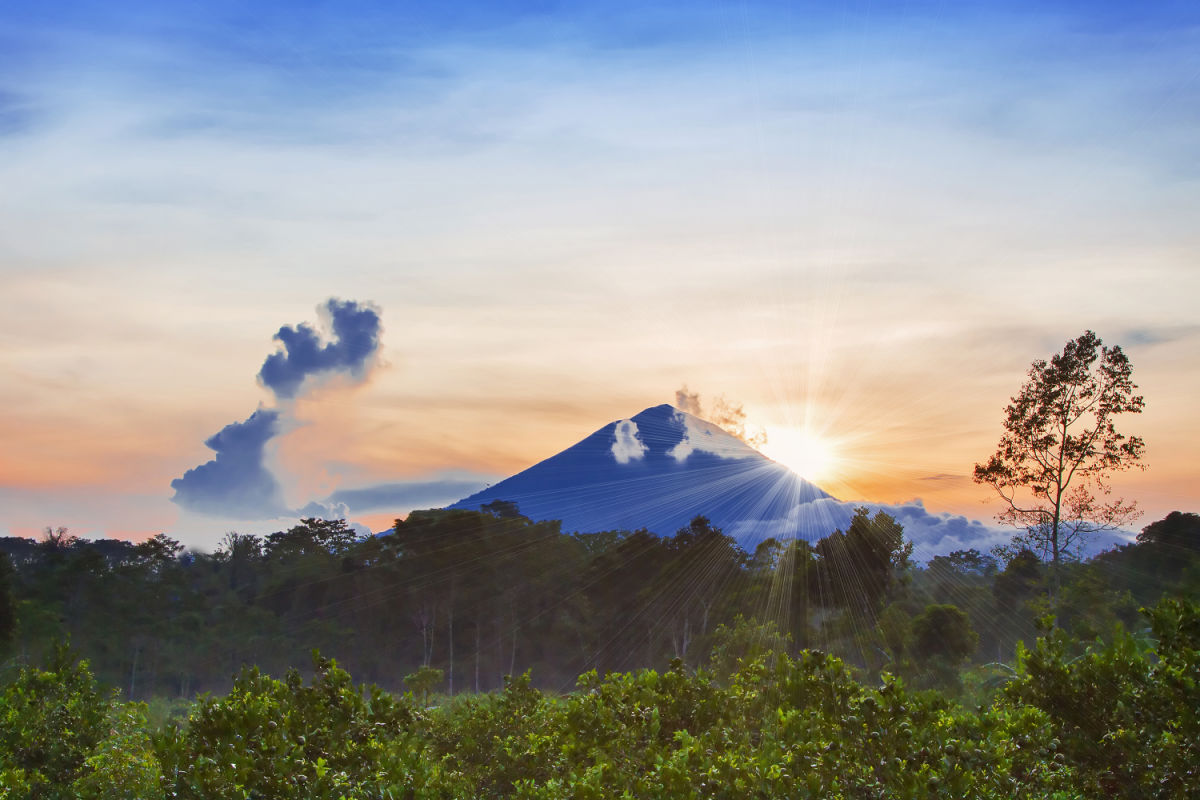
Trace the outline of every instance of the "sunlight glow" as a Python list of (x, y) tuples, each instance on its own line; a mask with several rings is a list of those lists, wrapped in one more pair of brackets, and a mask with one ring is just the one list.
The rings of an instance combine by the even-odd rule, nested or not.
[(809, 430), (793, 428), (769, 428), (767, 430), (768, 441), (759, 449), (762, 453), (777, 462), (787, 467), (800, 476), (811, 482), (816, 483), (835, 478), (839, 459), (833, 443)]

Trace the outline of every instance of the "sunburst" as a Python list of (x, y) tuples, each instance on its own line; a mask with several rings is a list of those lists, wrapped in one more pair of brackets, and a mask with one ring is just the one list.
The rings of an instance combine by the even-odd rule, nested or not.
[(812, 482), (818, 483), (836, 478), (839, 459), (836, 446), (832, 441), (808, 429), (783, 427), (767, 427), (767, 442), (759, 448), (764, 455), (787, 467), (800, 476)]

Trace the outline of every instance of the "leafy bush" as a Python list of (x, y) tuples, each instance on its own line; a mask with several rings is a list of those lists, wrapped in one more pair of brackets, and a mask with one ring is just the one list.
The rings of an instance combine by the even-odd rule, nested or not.
[(85, 661), (76, 661), (66, 646), (58, 646), (43, 669), (24, 667), (0, 695), (0, 776), (7, 787), (22, 785), (30, 798), (61, 798), (75, 797), (69, 788), (84, 766), (85, 762), (108, 732), (107, 718), (114, 699), (98, 689)]
[(113, 705), (107, 721), (109, 732), (86, 758), (80, 775), (73, 783), (73, 796), (82, 800), (137, 800), (161, 797), (161, 771), (147, 729), (145, 705), (131, 703)]
[(201, 696), (188, 715), (151, 734), (145, 705), (118, 703), (97, 688), (87, 667), (60, 648), (45, 669), (24, 669), (3, 690), (0, 711), (0, 799), (274, 798), (303, 800), (502, 798), (599, 800), (603, 798), (831, 798), (838, 800), (877, 798), (1187, 798), (1200, 782), (1200, 688), (1200, 608), (1188, 601), (1170, 599), (1149, 612), (1153, 640), (1122, 634), (1083, 651), (1061, 630), (1053, 630), (1020, 658), (1015, 675), (994, 703), (967, 710), (937, 691), (912, 691), (896, 676), (884, 674), (877, 685), (866, 685), (843, 660), (820, 651), (783, 652), (784, 637), (746, 622), (723, 633), (713, 659), (724, 674), (690, 669), (678, 659), (664, 672), (585, 673), (568, 696), (550, 696), (532, 686), (528, 673), (507, 680), (501, 692), (453, 697), (428, 710), (412, 699), (356, 686), (335, 662), (317, 657), (309, 684), (293, 669), (280, 681), (248, 668), (237, 677), (228, 696)]
[(1038, 641), (1035, 649), (1021, 656), (1022, 677), (1006, 687), (1007, 698), (1014, 707), (1031, 706), (1046, 712), (1055, 728), (1054, 743), (1065, 761), (1078, 765), (1084, 789), (1092, 795), (1131, 798), (1191, 798), (1200, 781), (1200, 687), (1200, 609), (1195, 602), (1167, 598), (1147, 613), (1156, 643), (1151, 651), (1136, 637), (1123, 632), (1106, 644), (1100, 643), (1076, 657), (1071, 657), (1071, 640), (1060, 630)]
[(183, 798), (246, 797), (277, 798), (363, 798), (380, 796), (380, 787), (397, 787), (392, 797), (404, 797), (422, 771), (420, 745), (414, 740), (413, 725), (417, 712), (407, 703), (370, 686), (364, 693), (334, 661), (315, 657), (315, 673), (309, 686), (304, 686), (299, 672), (292, 669), (282, 682), (263, 675), (256, 669), (246, 669), (237, 677), (230, 693), (223, 698), (200, 697), (184, 726), (170, 725), (155, 742), (169, 796)]

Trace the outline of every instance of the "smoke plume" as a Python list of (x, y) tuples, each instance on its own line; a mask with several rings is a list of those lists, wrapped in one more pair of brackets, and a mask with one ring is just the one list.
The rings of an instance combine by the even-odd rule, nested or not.
[(767, 443), (767, 435), (763, 430), (747, 423), (743, 406), (729, 401), (722, 395), (718, 396), (705, 415), (699, 393), (690, 392), (685, 384), (676, 393), (675, 407), (681, 411), (709, 421), (754, 448), (759, 448)]
[(379, 347), (380, 317), (374, 308), (354, 302), (330, 298), (321, 310), (329, 316), (332, 340), (323, 345), (317, 332), (305, 322), (295, 327), (284, 325), (273, 338), (282, 344), (282, 350), (267, 357), (258, 375), (259, 382), (283, 400), (295, 397), (307, 377), (324, 373), (341, 372), (361, 380)]
[[(288, 515), (315, 516), (317, 507), (310, 504), (297, 511), (286, 509), (278, 481), (265, 463), (266, 444), (279, 434), (290, 403), (278, 409), (261, 408), (244, 421), (231, 423), (204, 443), (217, 455), (171, 482), (174, 502), (187, 510), (218, 516), (265, 519)], [(323, 343), (315, 329), (306, 323), (281, 327), (274, 337), (283, 347), (265, 359), (257, 379), (280, 400), (295, 399), (311, 376), (343, 374), (358, 380), (364, 379), (379, 348), (380, 316), (373, 306), (330, 298), (317, 310), (329, 320), (331, 339)], [(344, 509), (322, 507), (329, 514)]]
[(190, 510), (224, 516), (275, 517), (284, 511), (279, 484), (264, 464), (264, 447), (278, 432), (279, 413), (271, 409), (259, 409), (243, 422), (232, 422), (203, 443), (217, 454), (213, 459), (186, 472), (183, 476), (172, 481), (170, 486), (176, 491), (172, 501)]

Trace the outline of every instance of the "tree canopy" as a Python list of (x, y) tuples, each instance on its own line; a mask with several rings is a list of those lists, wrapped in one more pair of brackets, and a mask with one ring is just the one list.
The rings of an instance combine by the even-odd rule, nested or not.
[(1120, 346), (1107, 347), (1091, 330), (1066, 343), (1061, 353), (1032, 363), (1025, 382), (1005, 410), (1002, 436), (995, 453), (984, 463), (974, 465), (974, 481), (991, 487), (1006, 504), (997, 520), (1023, 530), (1015, 547), (1029, 547), (1050, 560), (1056, 571), (1061, 561), (1074, 555), (1089, 533), (1123, 526), (1137, 515), (1136, 506), (1121, 499), (1109, 499), (1109, 475), (1138, 465), (1144, 450), (1143, 439), (1118, 432), (1114, 421), (1122, 414), (1142, 412), (1144, 401), (1132, 379), (1132, 366)]

